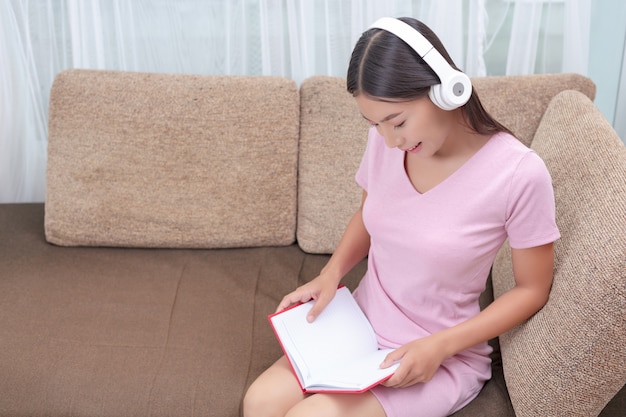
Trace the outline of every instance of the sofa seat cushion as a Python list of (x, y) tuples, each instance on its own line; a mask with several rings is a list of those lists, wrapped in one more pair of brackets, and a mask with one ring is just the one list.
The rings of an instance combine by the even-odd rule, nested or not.
[(50, 242), (60, 245), (150, 247), (216, 248), (291, 244), (295, 241), (297, 162), (299, 123), (299, 93), (293, 80), (275, 77), (224, 77), (79, 70), (69, 70), (58, 75), (52, 87), (50, 108), (46, 200), (46, 236)]
[(237, 417), (244, 390), (249, 382), (280, 356), (280, 348), (267, 322), (267, 314), (273, 311), (283, 295), (296, 287), (300, 271), (306, 268), (306, 257), (297, 246), (206, 250), (174, 249), (69, 248), (46, 244), (43, 233), (44, 208), (39, 204), (27, 205), (0, 205), (0, 222), (4, 236), (0, 245), (0, 416), (190, 416)]
[[(523, 416), (543, 416), (552, 415), (585, 416), (597, 415), (626, 382), (626, 238), (626, 168), (626, 148), (600, 112), (587, 97), (577, 91), (566, 91), (557, 95), (550, 104), (537, 130), (532, 146), (544, 160), (552, 176), (555, 194), (557, 223), (563, 236), (555, 243), (554, 283), (546, 306), (528, 321), (500, 337), (503, 363), (507, 385), (516, 414)], [(499, 254), (493, 269), (494, 293), (498, 296), (513, 286), (509, 249), (504, 248)]]

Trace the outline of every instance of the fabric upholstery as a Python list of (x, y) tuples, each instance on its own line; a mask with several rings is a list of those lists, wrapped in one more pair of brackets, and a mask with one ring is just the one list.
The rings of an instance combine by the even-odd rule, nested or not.
[(0, 416), (188, 416), (237, 417), (244, 389), (247, 383), (279, 356), (280, 349), (267, 322), (266, 315), (275, 308), (283, 294), (295, 288), (305, 256), (296, 246), (207, 250), (181, 250), (60, 247), (46, 244), (43, 233), (43, 205), (0, 205), (0, 223), (12, 239), (0, 239)]
[(509, 76), (477, 77), (472, 79), (473, 85), (480, 97), (484, 107), (492, 116), (510, 129), (520, 141), (529, 147), (541, 118), (551, 99), (558, 93), (564, 90), (578, 90), (593, 100), (596, 92), (595, 84), (588, 78), (577, 74), (538, 74), (531, 76)]
[(295, 241), (297, 161), (299, 122), (299, 94), (294, 81), (276, 77), (223, 77), (78, 70), (70, 70), (59, 74), (51, 91), (46, 198), (46, 236), (50, 242), (60, 245), (218, 248), (291, 244)]
[[(312, 253), (332, 253), (339, 241), (347, 223), (360, 204), (362, 191), (355, 182), (354, 176), (359, 165), (366, 142), (368, 125), (360, 114), (352, 97), (346, 92), (345, 79), (329, 77), (312, 77), (301, 85), (301, 121), (299, 166), (297, 239), (303, 250)], [(529, 145), (542, 115), (552, 97), (564, 89), (577, 89), (593, 99), (595, 95), (595, 84), (588, 78), (573, 74), (549, 74), (528, 76), (486, 77), (471, 79), (485, 108), (498, 120), (511, 129), (522, 142)]]
[[(500, 337), (506, 382), (516, 414), (522, 416), (541, 416), (552, 415), (585, 416), (597, 415), (626, 382), (626, 220), (626, 148), (599, 111), (587, 97), (576, 91), (563, 91), (552, 100), (535, 134), (532, 146), (545, 161), (553, 179), (557, 213), (557, 220), (562, 236), (555, 244), (555, 264), (554, 281), (549, 300), (545, 307), (528, 321)], [(514, 285), (509, 250), (505, 247), (499, 254), (493, 270), (493, 283), (496, 297)]]
[(344, 78), (319, 76), (306, 79), (301, 86), (301, 125), (299, 155), (297, 240), (303, 250), (310, 253), (332, 253), (342, 235), (346, 225), (360, 203), (362, 191), (354, 180), (367, 140), (368, 124), (360, 114), (353, 98), (346, 90)]

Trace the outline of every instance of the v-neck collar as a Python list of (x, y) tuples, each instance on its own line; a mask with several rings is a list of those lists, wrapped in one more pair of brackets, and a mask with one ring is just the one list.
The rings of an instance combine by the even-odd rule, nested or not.
[(420, 192), (414, 185), (410, 178), (406, 168), (406, 159), (407, 155), (406, 152), (397, 149), (401, 154), (401, 167), (404, 181), (417, 196), (427, 196), (432, 194), (438, 190), (445, 187), (445, 185), (466, 170), (472, 165), (476, 163), (475, 161), (480, 159), (481, 156), (494, 140), (494, 138), (501, 133), (497, 133), (492, 136), (472, 155), (455, 170), (441, 181), (426, 191)]

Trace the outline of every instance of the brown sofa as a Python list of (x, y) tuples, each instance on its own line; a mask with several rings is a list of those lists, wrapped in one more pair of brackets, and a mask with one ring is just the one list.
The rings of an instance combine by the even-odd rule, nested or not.
[[(242, 394), (257, 375), (281, 354), (266, 318), (284, 294), (316, 275), (334, 248), (351, 213), (358, 207), (360, 192), (353, 178), (365, 143), (367, 127), (339, 78), (313, 77), (299, 87), (288, 79), (267, 77), (221, 77), (70, 70), (55, 79), (50, 105), (46, 204), (3, 204), (0, 208), (0, 416), (239, 416)], [(529, 321), (493, 341), (493, 376), (477, 399), (454, 416), (626, 416), (626, 280), (625, 276), (626, 148), (592, 103), (596, 88), (591, 80), (575, 74), (474, 78), (474, 84), (487, 108), (544, 158), (553, 177), (561, 237), (556, 246), (555, 280), (549, 303)], [(512, 285), (509, 259), (505, 249), (498, 256), (481, 302), (485, 305)], [(361, 262), (344, 281), (352, 289), (365, 271)]]

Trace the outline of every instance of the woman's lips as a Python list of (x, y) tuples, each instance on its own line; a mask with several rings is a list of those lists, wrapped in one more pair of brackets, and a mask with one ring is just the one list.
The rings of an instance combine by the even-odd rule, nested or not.
[(422, 141), (415, 146), (406, 150), (406, 152), (412, 153), (416, 153), (420, 151), (422, 147)]

